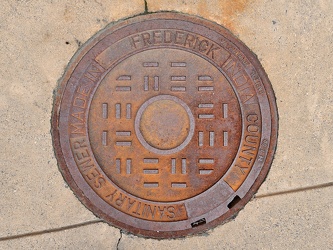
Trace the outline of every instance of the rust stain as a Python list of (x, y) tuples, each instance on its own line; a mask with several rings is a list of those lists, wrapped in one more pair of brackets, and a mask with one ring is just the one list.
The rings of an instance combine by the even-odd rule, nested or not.
[(64, 12), (63, 16), (64, 14), (64, 19), (66, 22), (70, 22), (74, 20), (73, 10), (72, 6), (66, 5), (65, 8)]
[(215, 1), (219, 3), (214, 5), (212, 2), (204, 1), (198, 1), (198, 13), (204, 16), (211, 18), (217, 22), (221, 24), (233, 32), (238, 33), (239, 28), (238, 25), (238, 17), (247, 10), (250, 5), (255, 1), (253, 0), (232, 0), (234, 1), (226, 0), (221, 1)]

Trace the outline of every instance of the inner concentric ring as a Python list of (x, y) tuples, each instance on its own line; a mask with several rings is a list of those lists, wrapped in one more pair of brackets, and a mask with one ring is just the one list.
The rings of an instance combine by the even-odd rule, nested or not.
[(177, 49), (162, 48), (144, 51), (136, 54), (120, 62), (109, 71), (101, 80), (92, 100), (89, 112), (89, 136), (93, 153), (100, 167), (115, 185), (133, 195), (150, 201), (169, 202), (187, 199), (199, 194), (211, 187), (224, 175), (230, 166), (239, 148), (242, 131), (242, 118), (238, 99), (227, 78), (212, 64), (193, 53)]
[(194, 133), (195, 124), (193, 115), (189, 107), (180, 99), (174, 96), (168, 95), (160, 95), (152, 98), (145, 102), (139, 109), (135, 121), (135, 128), (136, 134), (141, 144), (147, 149), (158, 154), (170, 154), (175, 153), (183, 149), (190, 141)]

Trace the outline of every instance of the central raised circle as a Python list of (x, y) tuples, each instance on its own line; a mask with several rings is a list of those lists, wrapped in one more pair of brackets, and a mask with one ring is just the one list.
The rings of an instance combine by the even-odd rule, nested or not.
[(158, 100), (147, 106), (142, 115), (140, 123), (140, 130), (143, 137), (149, 145), (162, 150), (175, 148), (185, 141), (185, 140), (188, 135), (190, 127), (190, 122), (189, 117), (185, 109), (181, 105), (176, 102), (172, 100)]
[(192, 138), (194, 130), (194, 118), (188, 106), (183, 101), (176, 97), (168, 95), (161, 95), (152, 98), (145, 102), (139, 109), (136, 119), (136, 125), (135, 127), (138, 139), (144, 147), (153, 152), (161, 154), (167, 154), (174, 153), (184, 148)]

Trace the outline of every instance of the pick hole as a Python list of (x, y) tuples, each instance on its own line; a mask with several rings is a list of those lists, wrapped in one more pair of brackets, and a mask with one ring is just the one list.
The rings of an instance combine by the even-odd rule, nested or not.
[(226, 206), (230, 209), (236, 205), (241, 199), (237, 194), (233, 199), (233, 200)]
[(191, 224), (192, 228), (197, 227), (201, 225), (206, 224), (206, 219), (204, 218), (200, 219), (199, 220), (192, 223)]

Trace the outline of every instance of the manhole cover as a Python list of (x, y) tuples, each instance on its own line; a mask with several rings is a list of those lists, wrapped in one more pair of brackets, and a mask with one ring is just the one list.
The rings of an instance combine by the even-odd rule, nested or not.
[(159, 238), (178, 237), (206, 230), (230, 218), (250, 200), (266, 176), (275, 150), (277, 133), (277, 115), (274, 96), (268, 79), (256, 57), (245, 46), (222, 27), (202, 19), (174, 13), (157, 13), (133, 18), (114, 25), (98, 34), (79, 51), (70, 64), (62, 80), (56, 97), (52, 123), (54, 144), (61, 171), (72, 189), (81, 201), (98, 216), (112, 224), (135, 234)]

